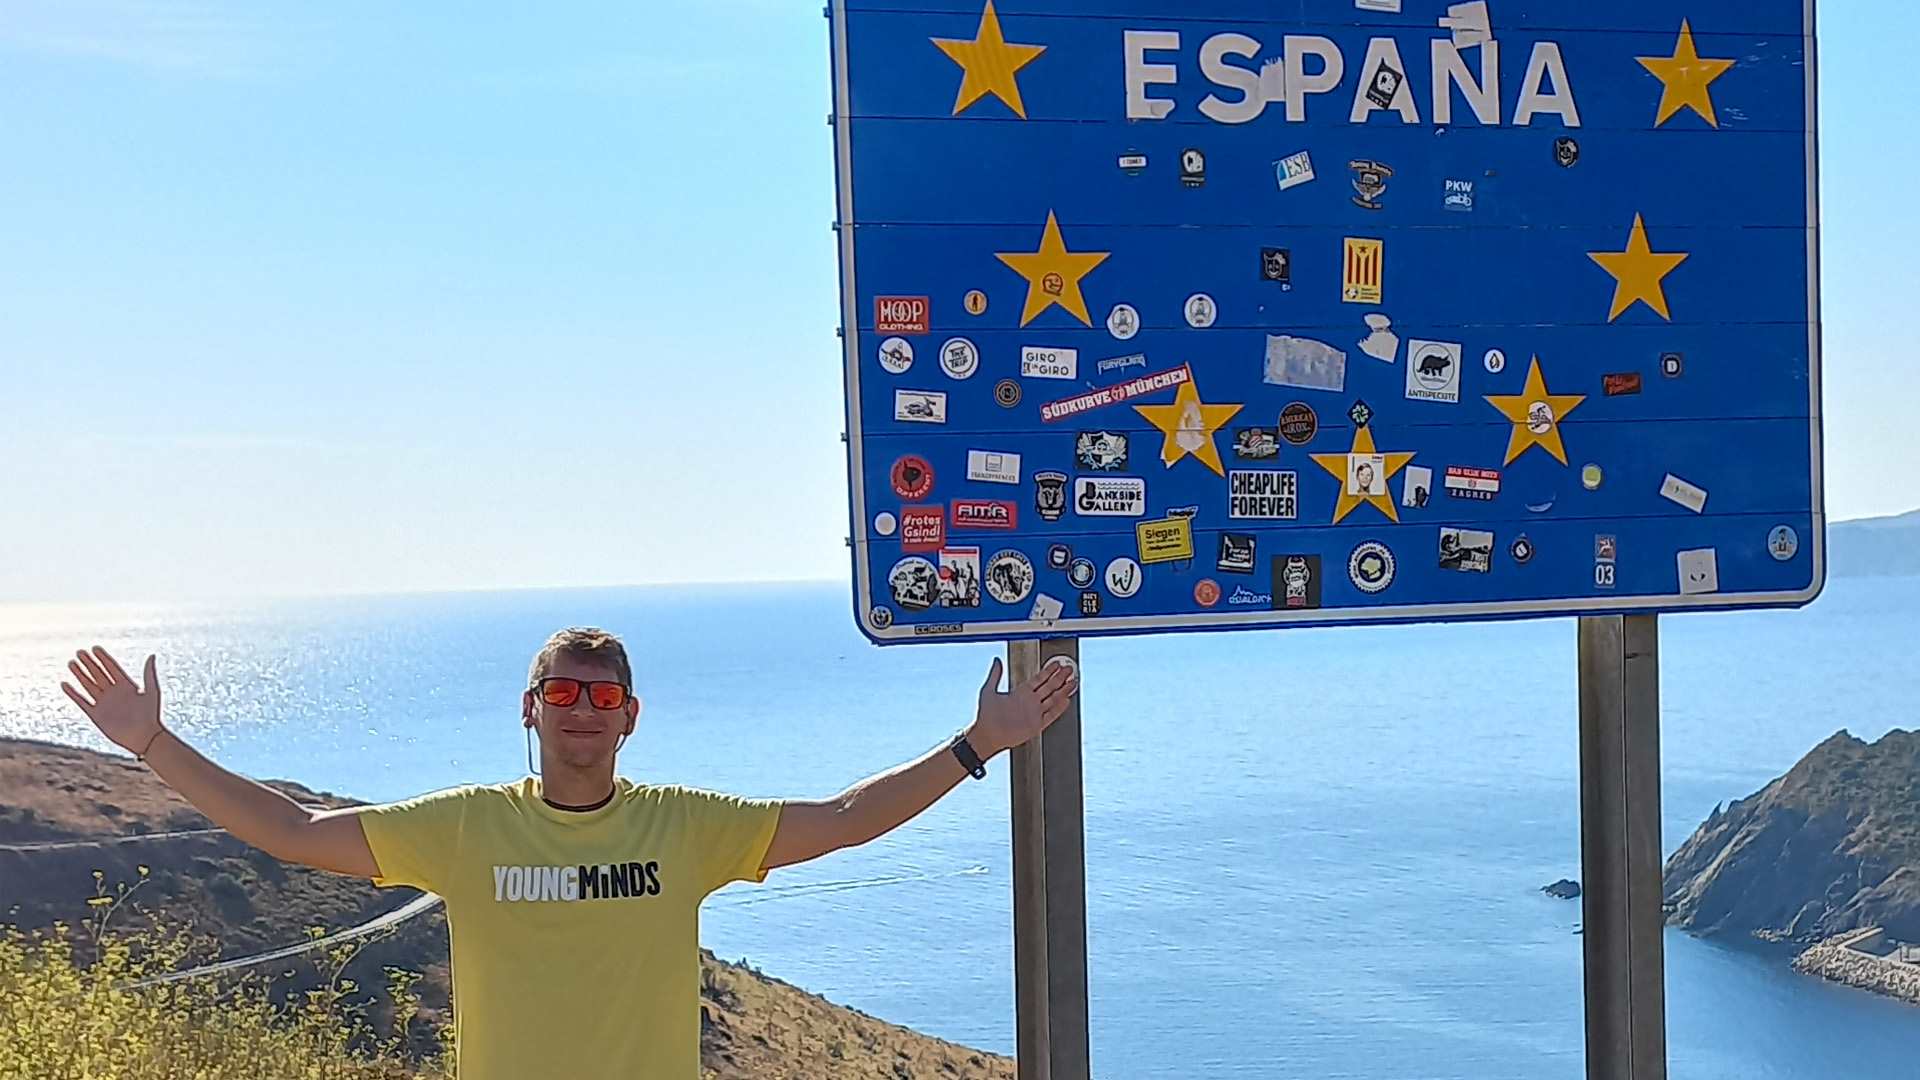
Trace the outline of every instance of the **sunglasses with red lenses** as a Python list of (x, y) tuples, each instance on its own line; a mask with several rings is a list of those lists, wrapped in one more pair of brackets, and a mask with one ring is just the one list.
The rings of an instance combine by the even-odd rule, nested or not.
[(584, 688), (591, 706), (600, 710), (620, 709), (627, 701), (630, 693), (628, 686), (612, 681), (584, 681), (567, 677), (548, 677), (540, 680), (534, 688), (545, 703), (557, 707), (571, 707), (578, 701)]

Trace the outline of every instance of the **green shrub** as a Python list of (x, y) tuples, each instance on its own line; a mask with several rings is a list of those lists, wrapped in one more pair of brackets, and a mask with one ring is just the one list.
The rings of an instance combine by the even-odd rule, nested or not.
[(87, 924), (78, 931), (63, 924), (31, 933), (0, 927), (0, 1076), (44, 1080), (424, 1080), (444, 1080), (451, 1076), (450, 1032), (441, 1031), (441, 1050), (422, 1061), (409, 1057), (405, 1035), (418, 1013), (414, 973), (388, 970), (395, 1035), (374, 1032), (357, 986), (340, 973), (362, 945), (353, 943), (323, 950), (318, 958), (325, 984), (280, 1006), (271, 1001), (268, 982), (257, 976), (198, 978), (141, 987), (140, 981), (192, 966), (193, 945), (184, 930), (156, 928), (122, 932), (108, 928), (113, 915), (147, 879), (144, 867), (141, 882), (109, 896), (98, 885)]

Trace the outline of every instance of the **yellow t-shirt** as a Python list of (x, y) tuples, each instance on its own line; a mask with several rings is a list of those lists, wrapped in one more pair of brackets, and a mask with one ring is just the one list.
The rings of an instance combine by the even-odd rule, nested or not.
[(542, 801), (538, 777), (513, 783), (455, 788), (364, 811), (359, 818), (380, 871), (376, 886), (409, 886), (437, 893), (445, 900), (450, 929), (457, 1074), (460, 1080), (523, 1080), (552, 1077), (585, 1080), (696, 1080), (700, 1076), (698, 908), (708, 894), (734, 880), (764, 881), (761, 866), (779, 821), (780, 804), (679, 787), (644, 786), (620, 777), (610, 804), (587, 813), (556, 810)]

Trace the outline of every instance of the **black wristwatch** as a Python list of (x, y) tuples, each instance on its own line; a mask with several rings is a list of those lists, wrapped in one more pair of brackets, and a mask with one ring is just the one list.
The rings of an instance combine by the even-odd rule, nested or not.
[(976, 779), (983, 779), (987, 776), (984, 762), (967, 738), (965, 732), (956, 735), (948, 747), (965, 769)]

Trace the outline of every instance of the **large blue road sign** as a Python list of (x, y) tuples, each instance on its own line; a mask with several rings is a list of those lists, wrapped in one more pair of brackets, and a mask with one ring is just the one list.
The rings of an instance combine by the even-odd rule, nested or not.
[(1260, 0), (834, 0), (831, 17), (856, 612), (878, 643), (1798, 605), (1824, 583), (1812, 0)]

